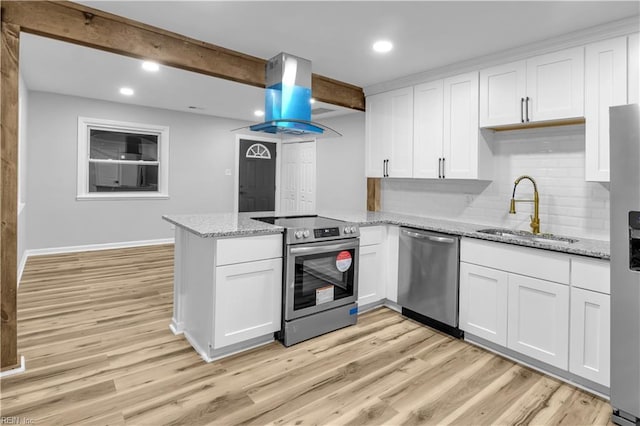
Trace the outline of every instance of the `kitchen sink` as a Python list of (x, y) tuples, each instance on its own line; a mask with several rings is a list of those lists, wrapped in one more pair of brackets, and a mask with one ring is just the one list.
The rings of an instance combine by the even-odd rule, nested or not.
[(495, 228), (489, 229), (481, 229), (476, 232), (499, 236), (536, 242), (560, 244), (571, 244), (576, 242), (579, 240), (566, 237), (556, 236), (552, 234), (535, 234), (525, 231)]

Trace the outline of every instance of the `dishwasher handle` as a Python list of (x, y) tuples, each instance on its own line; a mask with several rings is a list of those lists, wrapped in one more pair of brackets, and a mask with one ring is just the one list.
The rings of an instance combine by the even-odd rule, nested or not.
[(426, 239), (430, 241), (450, 244), (455, 242), (455, 239), (451, 238), (434, 236), (430, 235), (423, 234), (406, 230), (402, 230), (403, 234), (404, 234), (412, 238), (422, 239)]

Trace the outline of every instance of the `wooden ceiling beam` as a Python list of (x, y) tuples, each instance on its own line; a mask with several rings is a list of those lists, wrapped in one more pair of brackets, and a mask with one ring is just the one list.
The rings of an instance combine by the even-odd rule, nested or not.
[[(266, 60), (241, 53), (112, 14), (71, 2), (31, 1), (2, 1), (2, 21), (19, 26), (22, 31), (140, 59), (151, 60), (170, 66), (258, 87), (265, 87), (265, 68)], [(319, 101), (363, 111), (365, 107), (364, 93), (362, 88), (315, 74), (312, 75), (312, 95)]]

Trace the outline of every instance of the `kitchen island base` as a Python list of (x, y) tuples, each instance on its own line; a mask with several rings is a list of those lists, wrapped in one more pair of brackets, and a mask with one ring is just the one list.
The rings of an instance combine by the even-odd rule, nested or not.
[(184, 336), (191, 345), (205, 362), (209, 363), (225, 357), (239, 353), (265, 345), (274, 342), (274, 333), (270, 333), (267, 335), (254, 338), (238, 343), (226, 346), (218, 349), (212, 348), (202, 348), (195, 339), (192, 338), (188, 332), (183, 332)]
[(174, 313), (169, 327), (174, 334), (182, 334), (202, 358), (208, 362), (274, 341), (274, 333), (281, 329), (282, 286), (282, 234), (280, 228), (245, 231), (203, 233), (189, 225), (188, 217), (172, 217), (172, 223), (176, 224), (174, 256)]

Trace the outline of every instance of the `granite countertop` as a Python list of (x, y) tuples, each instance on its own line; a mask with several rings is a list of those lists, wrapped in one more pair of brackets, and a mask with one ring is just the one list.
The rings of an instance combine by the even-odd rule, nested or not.
[(264, 213), (223, 213), (201, 214), (167, 215), (162, 216), (163, 219), (196, 235), (202, 237), (219, 237), (242, 236), (283, 233), (284, 228), (259, 221), (251, 219), (252, 217), (273, 215), (273, 211)]
[(322, 211), (321, 215), (358, 224), (361, 226), (389, 224), (416, 228), (426, 230), (452, 234), (479, 239), (536, 248), (597, 258), (610, 259), (610, 243), (606, 241), (583, 238), (575, 238), (579, 241), (570, 244), (556, 243), (552, 241), (546, 242), (532, 241), (477, 232), (478, 229), (498, 228), (498, 226), (467, 223), (431, 218), (384, 212), (352, 212)]
[[(355, 223), (361, 226), (382, 225), (396, 225), (463, 236), (473, 238), (510, 244), (604, 259), (610, 259), (610, 245), (608, 241), (579, 238), (577, 242), (569, 244), (556, 243), (552, 241), (547, 242), (533, 241), (477, 232), (479, 229), (496, 228), (496, 226), (459, 222), (440, 219), (384, 212), (348, 211), (320, 211), (319, 215)], [(220, 213), (208, 214), (164, 215), (163, 219), (192, 233), (201, 237), (228, 237), (283, 233), (282, 227), (250, 219), (259, 216), (273, 216), (273, 212), (260, 212), (258, 213)]]

